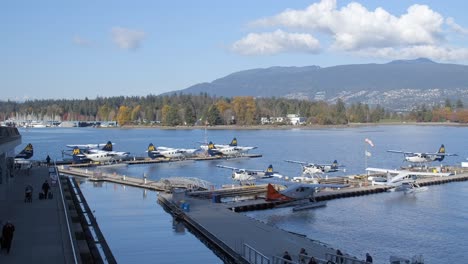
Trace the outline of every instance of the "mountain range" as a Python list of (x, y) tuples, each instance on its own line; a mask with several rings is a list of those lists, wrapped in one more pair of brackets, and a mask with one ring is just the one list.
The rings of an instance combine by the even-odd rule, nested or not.
[(347, 104), (359, 102), (371, 105), (378, 105), (395, 110), (408, 110), (421, 105), (431, 106), (445, 103), (445, 99), (456, 100), (461, 99), (465, 106), (468, 101), (468, 65), (439, 63), (423, 58), (413, 60), (399, 60), (381, 64), (357, 64), (326, 67), (313, 66), (295, 67), (276, 67), (253, 69), (236, 72), (208, 83), (200, 83), (175, 92), (187, 94), (195, 94), (206, 93), (213, 95), (226, 97), (241, 96), (268, 97), (282, 97), (294, 99), (322, 100), (333, 104), (339, 97)]

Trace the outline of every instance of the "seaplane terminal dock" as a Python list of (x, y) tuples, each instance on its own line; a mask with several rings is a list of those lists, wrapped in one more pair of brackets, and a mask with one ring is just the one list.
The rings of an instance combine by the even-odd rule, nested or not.
[[(264, 201), (267, 185), (243, 186), (233, 186), (221, 189), (214, 189), (205, 182), (194, 178), (169, 178), (156, 181), (149, 180), (144, 177), (134, 177), (112, 173), (104, 173), (66, 165), (57, 166), (60, 177), (73, 176), (85, 178), (91, 181), (104, 181), (158, 191), (158, 201), (176, 220), (182, 222), (226, 263), (298, 263), (300, 256), (296, 253), (301, 248), (305, 248), (308, 253), (306, 261), (312, 256), (316, 259), (318, 263), (336, 262), (338, 258), (344, 259), (342, 263), (366, 263), (365, 261), (354, 256), (348, 255), (345, 251), (343, 256), (337, 256), (335, 248), (315, 240), (271, 226), (237, 212), (259, 210), (284, 206), (286, 201)], [(388, 187), (381, 185), (374, 185), (358, 175), (324, 179), (321, 183), (347, 183), (349, 187), (333, 190), (326, 189), (316, 193), (315, 200), (320, 201), (365, 195), (375, 194), (387, 191)], [(468, 180), (468, 169), (457, 167), (449, 167), (452, 176), (423, 178), (417, 180), (418, 185), (423, 186)], [(283, 260), (282, 255), (285, 250), (291, 253), (292, 261)], [(250, 199), (239, 199), (246, 196)]]

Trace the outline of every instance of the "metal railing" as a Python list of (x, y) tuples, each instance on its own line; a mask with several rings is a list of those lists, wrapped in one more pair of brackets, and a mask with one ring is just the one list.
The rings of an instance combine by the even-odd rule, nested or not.
[[(60, 192), (62, 203), (63, 209), (65, 216), (68, 234), (68, 236), (70, 241), (74, 262), (75, 263), (79, 263), (77, 257), (77, 251), (76, 251), (71, 229), (70, 224), (70, 219), (68, 215), (68, 210), (65, 204), (65, 198), (63, 194), (62, 184), (61, 183), (59, 173), (54, 160), (54, 168), (55, 174), (57, 177), (58, 184)], [(49, 174), (50, 176), (50, 172), (49, 170)]]
[(356, 259), (355, 257), (350, 257), (342, 255), (330, 254), (332, 253), (326, 253), (325, 256), (327, 261), (333, 261), (333, 263), (342, 264), (366, 264), (367, 262), (363, 260)]
[(242, 252), (243, 256), (249, 263), (256, 264), (270, 264), (270, 259), (249, 245), (244, 243), (243, 245)]

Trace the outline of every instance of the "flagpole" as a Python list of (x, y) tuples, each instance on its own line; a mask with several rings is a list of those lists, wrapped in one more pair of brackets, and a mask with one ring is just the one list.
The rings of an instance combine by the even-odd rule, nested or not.
[(365, 159), (365, 169), (367, 169), (367, 152), (368, 154), (367, 146), (367, 142), (365, 142), (365, 153), (364, 151)]

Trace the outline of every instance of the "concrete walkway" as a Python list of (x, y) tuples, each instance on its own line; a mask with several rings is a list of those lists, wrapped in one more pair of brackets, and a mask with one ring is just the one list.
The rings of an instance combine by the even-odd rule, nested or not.
[[(15, 228), (11, 249), (8, 255), (4, 249), (0, 253), (0, 263), (74, 263), (74, 260), (65, 217), (58, 183), (54, 186), (49, 182), (52, 188), (48, 191), (53, 193), (53, 199), (39, 200), (38, 195), (42, 190), (41, 188), (44, 181), (49, 178), (49, 172), (47, 167), (39, 167), (30, 169), (29, 174), (27, 170), (19, 170), (15, 171), (15, 176), (2, 183), (7, 185), (6, 192), (0, 195), (0, 219), (1, 227), (8, 220), (14, 224)], [(24, 202), (25, 194), (25, 188), (29, 183), (33, 188), (32, 204)]]

